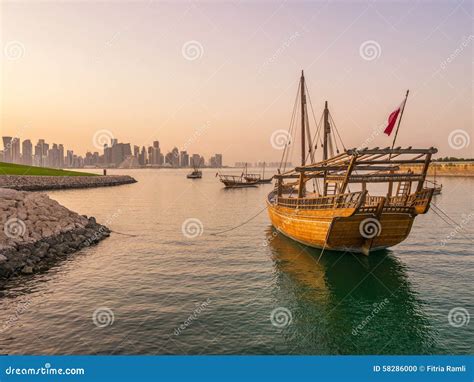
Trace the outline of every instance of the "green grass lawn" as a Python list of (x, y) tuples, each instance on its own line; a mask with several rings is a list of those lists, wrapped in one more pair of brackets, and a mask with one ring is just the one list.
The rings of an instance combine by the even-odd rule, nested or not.
[(56, 169), (51, 168), (39, 167), (23, 165), (8, 163), (0, 162), (0, 175), (25, 175), (48, 176), (96, 176), (96, 174), (89, 173)]

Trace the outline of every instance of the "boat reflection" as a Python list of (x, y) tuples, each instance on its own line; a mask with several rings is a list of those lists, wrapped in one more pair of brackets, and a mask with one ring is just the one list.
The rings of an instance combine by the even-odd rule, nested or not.
[(423, 302), (416, 294), (409, 282), (405, 265), (388, 251), (379, 252), (368, 256), (337, 252), (326, 252), (319, 258), (321, 254), (320, 250), (304, 246), (288, 238), (269, 227), (266, 232), (266, 239), (274, 261), (276, 283), (275, 294), (276, 304), (290, 308), (294, 319), (288, 329), (291, 333), (287, 339), (293, 343), (295, 353), (327, 354), (429, 354), (442, 352), (437, 345), (436, 334), (423, 310)]

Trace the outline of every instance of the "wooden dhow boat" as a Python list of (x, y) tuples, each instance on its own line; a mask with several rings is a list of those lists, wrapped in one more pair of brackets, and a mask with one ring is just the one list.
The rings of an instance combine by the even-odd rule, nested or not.
[(220, 181), (224, 184), (225, 188), (236, 188), (257, 187), (258, 185), (258, 181), (256, 180), (247, 180), (243, 175), (237, 176), (239, 175), (231, 175), (217, 174), (219, 177)]
[[(302, 74), (299, 88), (301, 111), (301, 166), (275, 175), (276, 182), (275, 189), (268, 195), (267, 202), (268, 213), (272, 224), (278, 231), (298, 242), (313, 247), (332, 250), (363, 253), (367, 255), (372, 251), (384, 249), (402, 242), (409, 234), (416, 216), (428, 212), (434, 188), (424, 186), (432, 155), (438, 151), (434, 148), (391, 147), (379, 148), (344, 149), (342, 153), (331, 155), (333, 122), (326, 103), (321, 124), (323, 146), (323, 160), (318, 162), (314, 160), (315, 143), (318, 134), (312, 139), (309, 133), (304, 75)], [(417, 172), (406, 170), (400, 171), (400, 165), (412, 165), (416, 168), (422, 168)], [(308, 191), (309, 185), (313, 185), (313, 192)], [(306, 153), (306, 137), (308, 144), (308, 153)], [(309, 157), (310, 164), (305, 163)]]
[(196, 164), (193, 161), (193, 170), (191, 173), (187, 174), (187, 178), (190, 179), (201, 179), (202, 177), (202, 172), (200, 169), (199, 171), (200, 163)]

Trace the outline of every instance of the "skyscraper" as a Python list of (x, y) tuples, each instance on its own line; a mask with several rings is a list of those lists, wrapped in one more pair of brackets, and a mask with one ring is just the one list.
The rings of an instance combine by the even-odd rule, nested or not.
[(12, 150), (11, 146), (12, 142), (12, 137), (5, 136), (1, 138), (3, 139), (4, 152), (4, 156), (3, 160), (8, 163), (12, 162)]
[(189, 167), (189, 154), (185, 151), (181, 151), (180, 154), (180, 164), (179, 162), (180, 167)]
[(32, 165), (33, 163), (33, 149), (32, 145), (31, 140), (27, 139), (22, 142), (22, 163), (26, 165)]
[(21, 158), (20, 143), (20, 139), (15, 137), (14, 137), (11, 142), (11, 147), (12, 163), (21, 163)]

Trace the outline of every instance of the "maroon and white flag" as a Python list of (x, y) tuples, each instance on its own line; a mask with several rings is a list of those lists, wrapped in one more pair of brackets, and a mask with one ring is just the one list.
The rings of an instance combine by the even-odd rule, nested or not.
[(399, 107), (390, 114), (388, 119), (388, 123), (384, 131), (384, 133), (390, 136), (392, 132), (399, 115), (400, 115), (401, 110), (403, 110), (406, 100), (407, 99), (403, 100)]

